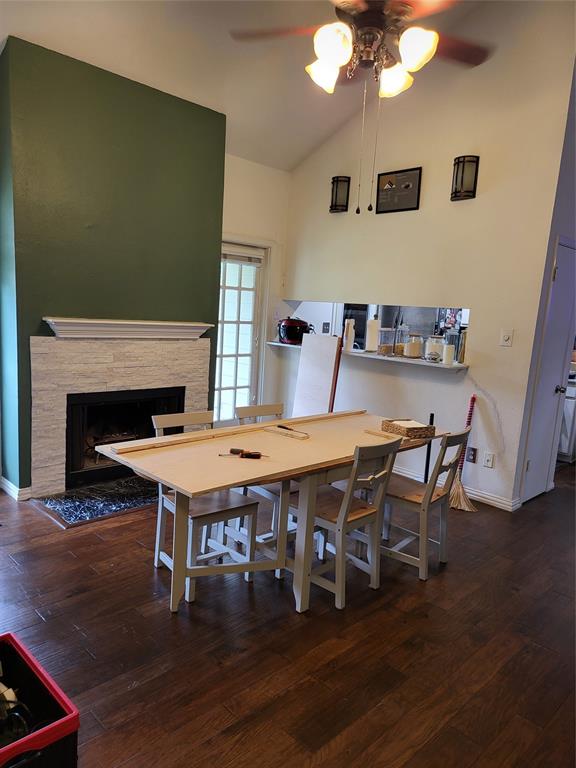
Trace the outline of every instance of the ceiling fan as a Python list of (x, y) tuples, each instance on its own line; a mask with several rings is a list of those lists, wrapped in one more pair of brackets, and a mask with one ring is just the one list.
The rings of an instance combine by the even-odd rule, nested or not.
[(305, 68), (311, 79), (328, 93), (333, 93), (336, 85), (354, 80), (359, 71), (372, 70), (374, 78), (379, 84), (379, 97), (393, 97), (406, 90), (413, 84), (412, 73), (418, 71), (435, 55), (472, 67), (483, 63), (490, 55), (490, 49), (477, 43), (445, 35), (439, 36), (437, 32), (417, 26), (411, 26), (411, 22), (445, 10), (457, 4), (460, 0), (332, 0), (338, 21), (318, 27), (280, 28), (231, 32), (232, 38), (239, 41), (250, 41), (298, 35), (314, 35), (314, 49), (317, 59)]

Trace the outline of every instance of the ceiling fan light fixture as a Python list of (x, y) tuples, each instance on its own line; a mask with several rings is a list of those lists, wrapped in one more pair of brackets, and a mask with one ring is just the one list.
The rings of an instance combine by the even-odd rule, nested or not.
[(419, 70), (430, 61), (436, 52), (439, 40), (439, 36), (437, 32), (419, 27), (410, 27), (403, 32), (399, 41), (399, 47), (403, 68), (410, 72), (415, 72)]
[(319, 59), (304, 68), (313, 81), (324, 90), (327, 94), (333, 94), (335, 85), (339, 74), (339, 67), (325, 61)]
[(398, 63), (391, 67), (385, 68), (381, 71), (380, 77), (379, 98), (390, 98), (395, 96), (406, 90), (412, 86), (414, 79), (406, 70), (402, 64)]
[(317, 30), (314, 36), (314, 48), (316, 56), (321, 61), (336, 67), (341, 67), (348, 63), (352, 55), (353, 49), (353, 38), (351, 28), (346, 24), (342, 22), (335, 22), (335, 23), (324, 25)]

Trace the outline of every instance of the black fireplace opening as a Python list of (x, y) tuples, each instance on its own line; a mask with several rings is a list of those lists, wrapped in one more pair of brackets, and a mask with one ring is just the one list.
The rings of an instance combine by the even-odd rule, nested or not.
[(140, 390), (131, 390), (91, 393), (76, 393), (67, 395), (66, 484), (67, 489), (132, 475), (131, 470), (103, 456), (96, 451), (96, 446), (152, 437), (154, 433), (151, 417), (157, 414), (177, 413), (184, 411), (185, 386)]

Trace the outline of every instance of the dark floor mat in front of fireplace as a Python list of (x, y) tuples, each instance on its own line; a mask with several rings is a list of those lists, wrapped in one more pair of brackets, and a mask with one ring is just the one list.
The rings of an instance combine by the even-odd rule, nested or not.
[(38, 498), (37, 501), (51, 513), (59, 517), (67, 527), (93, 521), (108, 516), (130, 511), (157, 503), (158, 495), (158, 485), (135, 476), (93, 485), (72, 489), (54, 496)]

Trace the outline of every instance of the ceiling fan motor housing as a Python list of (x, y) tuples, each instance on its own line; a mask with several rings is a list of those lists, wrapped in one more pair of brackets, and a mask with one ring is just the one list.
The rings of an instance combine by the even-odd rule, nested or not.
[(387, 3), (383, 0), (377, 2), (370, 2), (367, 10), (357, 13), (348, 13), (340, 7), (336, 7), (336, 16), (352, 29), (354, 41), (354, 53), (347, 70), (347, 78), (352, 78), (357, 68), (374, 70), (374, 78), (378, 80), (382, 69), (394, 65), (397, 61), (395, 56), (390, 52), (386, 44), (387, 33), (397, 38), (404, 28), (404, 13), (409, 7), (398, 6), (400, 13), (395, 9), (394, 13), (385, 10)]

